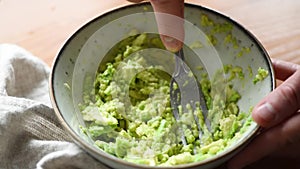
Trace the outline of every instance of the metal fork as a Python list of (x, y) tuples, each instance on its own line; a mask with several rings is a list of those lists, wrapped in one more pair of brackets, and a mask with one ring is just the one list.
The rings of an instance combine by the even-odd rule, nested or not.
[[(192, 110), (196, 110), (197, 103), (199, 103), (203, 114), (204, 120), (206, 120), (208, 112), (203, 92), (199, 83), (192, 72), (189, 68), (185, 63), (184, 58), (183, 49), (182, 49), (175, 53), (175, 70), (172, 76), (170, 87), (170, 98), (172, 109), (173, 115), (178, 122), (180, 118), (178, 107), (181, 105), (182, 109), (182, 112), (188, 112), (186, 105), (190, 104)], [(198, 117), (192, 112), (195, 121), (199, 132), (199, 139), (201, 140), (202, 133), (201, 128)], [(184, 132), (181, 127), (181, 140), (183, 145), (187, 145), (187, 141), (185, 137)]]

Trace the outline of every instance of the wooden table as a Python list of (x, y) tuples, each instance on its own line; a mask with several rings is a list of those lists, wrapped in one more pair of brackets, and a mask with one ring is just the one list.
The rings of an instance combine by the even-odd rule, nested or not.
[[(110, 9), (127, 4), (126, 0), (111, 0), (109, 1), (99, 0), (28, 0), (24, 1), (16, 0), (0, 0), (0, 43), (12, 43), (17, 44), (33, 53), (35, 56), (39, 57), (50, 66), (54, 57), (64, 41), (79, 27), (91, 19), (101, 14)], [(242, 24), (253, 33), (255, 34), (265, 47), (272, 58), (278, 58), (300, 64), (300, 28), (300, 19), (299, 15), (300, 7), (300, 1), (298, 0), (211, 0), (187, 0), (187, 2), (197, 3), (219, 11), (229, 16)]]
[[(56, 54), (63, 43), (75, 30), (86, 22), (110, 9), (129, 4), (124, 0), (31, 0), (0, 0), (0, 43), (14, 43), (26, 49), (44, 61), (50, 66)], [(252, 32), (262, 43), (272, 58), (276, 58), (300, 64), (300, 19), (299, 15), (300, 9), (300, 0), (205, 0), (186, 0), (186, 1), (203, 5), (221, 12), (239, 22)], [(276, 167), (265, 163), (264, 168), (274, 169), (284, 167), (277, 164)], [(267, 162), (274, 161), (269, 159)], [(255, 168), (255, 166), (249, 168)]]

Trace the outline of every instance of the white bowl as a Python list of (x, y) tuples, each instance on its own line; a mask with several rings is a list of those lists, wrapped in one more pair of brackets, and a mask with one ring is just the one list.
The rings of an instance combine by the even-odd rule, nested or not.
[[(113, 168), (196, 168), (207, 169), (216, 167), (223, 163), (239, 151), (255, 136), (258, 131), (259, 127), (255, 122), (251, 123), (247, 130), (236, 143), (230, 146), (220, 153), (210, 158), (201, 161), (188, 164), (166, 167), (159, 167), (140, 165), (128, 162), (113, 156), (95, 147), (91, 138), (81, 132), (79, 128), (80, 125), (85, 125), (81, 114), (77, 105), (82, 102), (83, 90), (87, 81), (86, 77), (94, 77), (100, 63), (103, 61), (105, 53), (113, 46), (127, 35), (133, 29), (137, 29), (143, 32), (157, 33), (157, 29), (150, 4), (144, 3), (123, 7), (106, 13), (92, 20), (80, 28), (68, 39), (59, 52), (54, 62), (50, 79), (50, 94), (53, 106), (56, 113), (62, 124), (78, 145), (101, 162)], [(199, 40), (206, 46), (206, 35), (210, 35), (214, 31), (212, 26), (201, 24), (201, 16), (207, 16), (215, 23), (229, 23), (234, 27), (229, 31), (213, 33), (216, 43), (212, 47), (209, 43), (205, 55), (212, 57), (200, 59), (209, 73), (214, 72), (225, 64), (230, 64), (243, 68), (244, 72), (250, 71), (250, 67), (253, 72), (245, 73), (244, 79), (235, 82), (234, 86), (242, 96), (241, 100), (238, 103), (241, 111), (246, 112), (260, 100), (275, 88), (275, 82), (274, 73), (269, 56), (258, 40), (248, 31), (239, 24), (224, 15), (212, 10), (199, 6), (191, 4), (186, 4), (185, 8), (186, 30), (186, 37), (184, 43), (188, 46)], [(253, 83), (253, 79), (259, 68), (267, 70), (270, 74), (263, 80), (256, 84)], [(187, 62), (192, 70), (199, 65), (199, 61), (187, 58)], [(197, 54), (197, 48), (193, 48), (194, 52)], [(194, 27), (202, 29), (204, 34), (199, 30)], [(93, 78), (88, 82), (92, 84)], [(204, 55), (203, 51), (199, 54)], [(230, 43), (224, 43), (225, 40)]]

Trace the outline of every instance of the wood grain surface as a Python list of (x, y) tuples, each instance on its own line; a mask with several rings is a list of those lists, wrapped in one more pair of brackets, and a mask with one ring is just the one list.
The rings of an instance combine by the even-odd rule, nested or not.
[[(65, 40), (82, 25), (97, 16), (111, 9), (128, 4), (125, 0), (32, 0), (27, 0), (23, 1), (17, 0), (0, 0), (0, 43), (12, 43), (17, 44), (28, 50), (43, 60), (50, 66), (57, 52)], [(187, 0), (186, 2), (196, 3), (216, 10), (228, 16), (237, 21), (252, 32), (262, 43), (272, 58), (277, 58), (300, 64), (300, 19), (299, 15), (300, 9), (300, 0), (205, 0)]]
[[(24, 48), (40, 58), (50, 66), (57, 52), (68, 37), (82, 25), (92, 19), (108, 10), (129, 4), (124, 0), (0, 0), (0, 43), (11, 43), (16, 44)], [(300, 9), (300, 0), (186, 0), (186, 2), (194, 3), (214, 9), (230, 17), (240, 23), (257, 37), (272, 58), (276, 58), (300, 64), (300, 19), (299, 15)], [(272, 157), (260, 161), (253, 165), (248, 167), (248, 169), (259, 168), (270, 169), (285, 168), (287, 169), (300, 168), (300, 163), (294, 160), (282, 157)]]

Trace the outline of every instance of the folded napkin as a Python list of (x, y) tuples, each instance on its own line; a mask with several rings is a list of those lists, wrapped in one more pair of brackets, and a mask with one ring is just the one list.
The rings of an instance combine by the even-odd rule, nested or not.
[(50, 70), (47, 65), (27, 51), (15, 45), (9, 44), (0, 44), (0, 168), (9, 169), (62, 169), (69, 169), (73, 168), (80, 169), (109, 169), (97, 161), (76, 145), (72, 141), (71, 137), (66, 134), (55, 115), (51, 105), (48, 93), (48, 79)]

